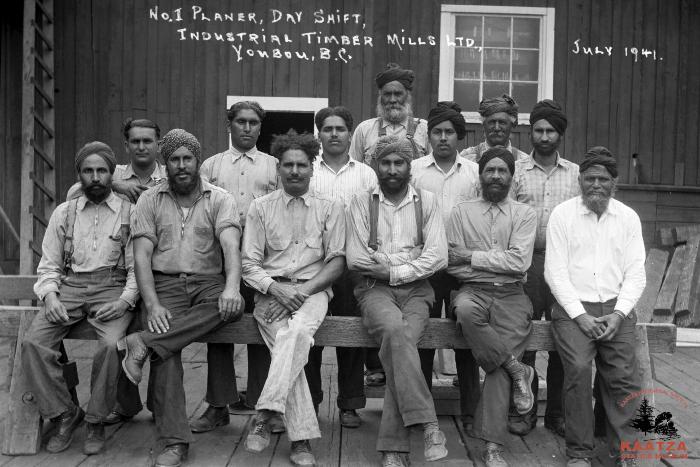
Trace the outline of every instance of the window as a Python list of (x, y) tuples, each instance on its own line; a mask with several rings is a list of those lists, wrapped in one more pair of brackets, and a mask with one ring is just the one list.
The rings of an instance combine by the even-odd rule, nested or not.
[(538, 100), (553, 97), (554, 8), (509, 7), (505, 6), (443, 5), (441, 17), (441, 35), (439, 100), (455, 100), (462, 108), (468, 122), (477, 123), (481, 121), (477, 109), (480, 101), (485, 97), (499, 96), (504, 93), (510, 94), (518, 102), (520, 111), (519, 121), (527, 121), (531, 109)]

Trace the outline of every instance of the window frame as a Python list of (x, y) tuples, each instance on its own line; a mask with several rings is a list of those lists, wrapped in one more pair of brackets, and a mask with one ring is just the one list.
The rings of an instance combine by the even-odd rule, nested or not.
[[(456, 17), (459, 14), (494, 15), (540, 17), (540, 56), (537, 101), (548, 98), (553, 98), (554, 32), (555, 9), (540, 7), (523, 7), (472, 5), (441, 5), (440, 38), (439, 87), (438, 92), (439, 100), (453, 100), (454, 96), (455, 46), (448, 46), (448, 36), (455, 39)], [(481, 117), (476, 110), (467, 110), (463, 109), (462, 113), (468, 123), (482, 123)], [(529, 118), (529, 113), (518, 113), (518, 122), (527, 122)]]

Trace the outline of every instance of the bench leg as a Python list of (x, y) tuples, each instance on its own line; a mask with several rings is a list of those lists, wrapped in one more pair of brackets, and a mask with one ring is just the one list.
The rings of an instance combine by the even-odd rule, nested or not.
[(6, 455), (33, 455), (39, 451), (41, 440), (41, 429), (42, 421), (39, 414), (35, 396), (28, 388), (21, 363), (21, 353), (24, 337), (30, 327), (35, 314), (35, 311), (21, 311), (20, 321), (14, 357), (10, 387), (10, 403), (7, 417), (5, 423), (5, 434), (3, 442), (2, 453)]

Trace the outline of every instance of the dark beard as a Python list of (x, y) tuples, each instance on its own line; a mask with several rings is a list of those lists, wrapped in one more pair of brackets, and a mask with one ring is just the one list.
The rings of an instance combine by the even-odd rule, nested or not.
[(93, 203), (98, 204), (105, 200), (109, 195), (111, 191), (111, 185), (102, 185), (100, 184), (96, 185), (92, 185), (87, 186), (83, 185), (83, 191), (87, 199)]
[[(510, 187), (510, 183), (506, 184), (496, 183), (485, 183), (482, 179), (481, 183), (482, 193), (483, 198), (487, 201), (494, 203), (499, 203), (505, 199), (508, 195)], [(489, 190), (489, 188), (498, 188), (498, 190), (493, 189)]]
[(177, 174), (172, 175), (168, 172), (168, 178), (170, 186), (173, 192), (179, 195), (188, 195), (192, 193), (197, 187), (199, 182), (199, 174), (198, 172), (192, 176), (191, 182), (186, 183), (178, 182), (175, 178)]
[(400, 184), (396, 187), (390, 186), (385, 180), (391, 177), (383, 177), (378, 179), (379, 184), (383, 192), (391, 194), (399, 193), (406, 188), (410, 181), (410, 176), (402, 180), (400, 180)]

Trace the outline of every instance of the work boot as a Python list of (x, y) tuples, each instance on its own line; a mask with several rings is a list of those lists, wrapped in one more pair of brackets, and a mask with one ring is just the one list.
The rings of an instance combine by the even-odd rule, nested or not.
[(124, 422), (131, 420), (134, 416), (128, 416), (120, 413), (116, 411), (113, 411), (104, 418), (102, 423), (105, 425), (111, 425)]
[(177, 443), (165, 447), (157, 457), (154, 464), (154, 467), (180, 467), (187, 458), (188, 454), (188, 444), (184, 443)]
[(448, 451), (445, 445), (446, 443), (446, 438), (443, 432), (440, 431), (437, 423), (426, 423), (424, 427), (424, 454), (426, 461), (433, 461), (444, 458), (448, 455)]
[(46, 447), (47, 451), (53, 453), (57, 453), (63, 451), (69, 447), (72, 441), (75, 429), (80, 425), (84, 418), (85, 414), (83, 410), (79, 407), (74, 407), (73, 409), (65, 412), (58, 417), (57, 424), (57, 432), (49, 440)]
[(277, 413), (269, 419), (269, 424), (270, 430), (272, 434), (281, 434), (286, 432), (286, 428), (281, 414)]
[(356, 410), (352, 409), (344, 410), (346, 409), (341, 409), (340, 414), (340, 423), (342, 427), (349, 428), (357, 428), (361, 425), (362, 421)]
[(315, 458), (312, 452), (309, 440), (300, 440), (291, 442), (291, 448), (290, 461), (295, 466), (316, 466)]
[(508, 423), (508, 430), (512, 433), (516, 435), (523, 436), (527, 435), (532, 429), (534, 429), (537, 423), (537, 415), (535, 412), (531, 411), (526, 414), (521, 416), (514, 417), (510, 417)]
[(523, 415), (527, 414), (532, 408), (534, 404), (534, 396), (531, 388), (531, 384), (534, 376), (534, 372), (533, 368), (518, 361), (514, 357), (502, 366), (509, 375), (512, 381), (512, 396), (514, 405), (518, 414)]
[(230, 422), (228, 407), (217, 407), (209, 405), (203, 414), (197, 419), (190, 423), (190, 428), (193, 433), (202, 433), (211, 431), (220, 426), (228, 425)]
[(382, 467), (408, 467), (410, 464), (407, 456), (399, 452), (385, 451), (382, 458)]
[(591, 467), (592, 464), (590, 459), (588, 458), (570, 458), (567, 462), (567, 467)]
[(138, 385), (142, 378), (142, 368), (146, 360), (152, 351), (146, 347), (138, 331), (120, 339), (117, 344), (118, 351), (124, 351), (125, 355), (122, 361), (122, 367), (127, 377), (133, 384)]
[(500, 445), (496, 443), (491, 442), (487, 442), (485, 449), (482, 456), (486, 467), (508, 467), (509, 465), (502, 456), (502, 450)]
[(84, 442), (83, 451), (85, 455), (94, 455), (101, 452), (104, 446), (105, 440), (105, 434), (104, 425), (100, 423), (100, 424), (87, 423), (87, 431), (86, 438)]
[(271, 433), (268, 421), (258, 418), (255, 422), (252, 429), (247, 435), (245, 443), (245, 450), (250, 452), (257, 453), (261, 452), (269, 446)]

